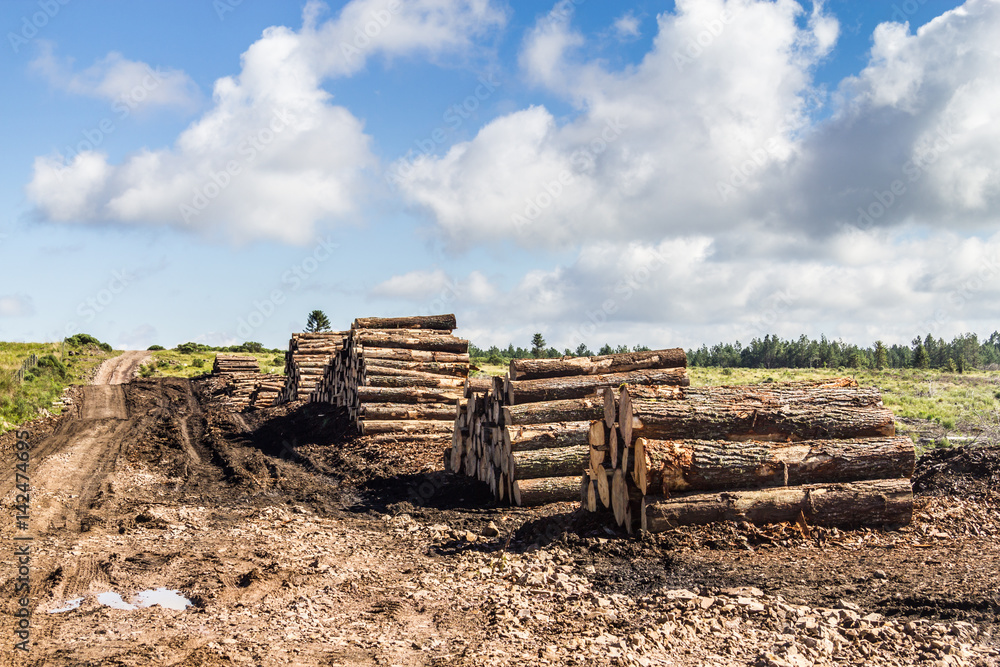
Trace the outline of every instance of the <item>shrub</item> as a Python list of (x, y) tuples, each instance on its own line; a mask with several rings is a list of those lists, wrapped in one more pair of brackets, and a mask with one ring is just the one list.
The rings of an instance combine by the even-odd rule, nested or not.
[(193, 367), (201, 368), (205, 366), (206, 360), (203, 358), (198, 357), (200, 358), (195, 358), (192, 362)]
[(193, 342), (186, 342), (175, 347), (174, 350), (183, 354), (193, 354), (198, 352), (203, 346)]
[(139, 373), (140, 377), (145, 378), (149, 378), (154, 374), (155, 370), (153, 366), (144, 364), (140, 366)]
[(147, 351), (161, 351), (165, 350), (164, 346), (153, 344), (155, 345), (148, 346)]
[(285, 362), (285, 358), (282, 354), (274, 357), (271, 363), (275, 366), (283, 366)]
[(74, 347), (83, 347), (89, 345), (94, 346), (106, 352), (111, 352), (112, 348), (110, 344), (104, 343), (100, 341), (95, 337), (88, 334), (79, 333), (65, 339), (65, 342)]
[(60, 378), (66, 378), (68, 374), (68, 370), (64, 364), (52, 354), (42, 356), (38, 361), (38, 367), (44, 370), (48, 370), (54, 375)]

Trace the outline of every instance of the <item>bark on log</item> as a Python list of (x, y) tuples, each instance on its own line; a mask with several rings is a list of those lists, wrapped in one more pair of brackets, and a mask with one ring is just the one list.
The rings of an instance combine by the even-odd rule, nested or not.
[(463, 353), (441, 352), (428, 350), (393, 348), (374, 346), (358, 348), (358, 352), (366, 361), (374, 359), (386, 359), (400, 361), (423, 362), (456, 363), (469, 363), (469, 354)]
[(474, 377), (469, 377), (465, 384), (465, 396), (468, 397), (475, 393), (484, 394), (492, 389), (493, 380), (491, 376), (478, 376)]
[(566, 357), (559, 359), (512, 359), (510, 365), (510, 375), (512, 380), (522, 380), (624, 372), (644, 369), (686, 367), (686, 355), (681, 348), (660, 350), (587, 357)]
[(604, 387), (616, 387), (623, 384), (638, 384), (688, 386), (690, 382), (686, 368), (674, 368), (633, 371), (620, 373), (586, 375), (510, 382), (510, 391), (507, 397), (508, 403), (514, 405), (538, 402), (581, 398), (594, 394), (597, 389)]
[(590, 426), (590, 422), (557, 422), (559, 423), (503, 427), (502, 433), (504, 452), (509, 454), (515, 451), (527, 451), (585, 445), (589, 444), (588, 437)]
[(573, 476), (578, 482), (580, 474), (589, 466), (589, 446), (580, 445), (555, 449), (544, 449), (527, 451), (513, 452), (511, 456), (513, 464), (512, 471), (512, 477), (517, 480), (541, 478), (546, 477), (558, 477)]
[(384, 374), (388, 375), (396, 373), (372, 372), (374, 367), (381, 369), (396, 369), (402, 371), (413, 371), (441, 375), (461, 377), (466, 378), (470, 369), (468, 363), (458, 362), (445, 363), (439, 362), (427, 362), (369, 358), (365, 364), (367, 371), (371, 374)]
[(603, 399), (595, 397), (589, 398), (564, 400), (502, 407), (502, 425), (522, 425), (574, 421), (586, 421), (603, 420)]
[(362, 330), (357, 331), (354, 336), (355, 342), (365, 348), (372, 347), (406, 349), (425, 351), (446, 352), (455, 354), (468, 353), (468, 341), (448, 335), (415, 335), (413, 330), (402, 330), (398, 333), (375, 330)]
[(760, 524), (797, 521), (802, 514), (808, 524), (849, 529), (863, 527), (906, 525), (912, 518), (913, 498), (909, 479), (868, 481), (840, 484), (818, 484), (747, 491), (695, 494), (670, 498), (645, 496), (642, 507), (642, 528), (650, 532), (662, 532), (680, 525), (698, 525), (721, 521), (746, 522)]
[(362, 435), (391, 434), (441, 434), (450, 437), (453, 430), (453, 423), (449, 421), (429, 421), (387, 420), (366, 420), (359, 423), (359, 427)]
[(719, 490), (884, 479), (907, 478), (912, 475), (915, 462), (915, 444), (907, 437), (877, 438), (787, 442), (678, 440), (674, 441), (639, 438), (635, 446), (635, 464), (632, 470), (633, 478), (641, 492), (650, 495), (667, 495), (675, 492)]
[(375, 317), (356, 318), (352, 325), (352, 329), (426, 329), (450, 331), (458, 327), (455, 314), (443, 314), (441, 315), (383, 318)]
[(513, 483), (513, 496), (514, 504), (518, 506), (533, 506), (551, 503), (572, 501), (580, 496), (580, 476), (578, 474), (573, 476), (516, 480)]
[(455, 378), (426, 374), (422, 376), (395, 376), (369, 375), (366, 380), (366, 386), (375, 387), (411, 387), (446, 388), (451, 389), (457, 392), (462, 391), (464, 387), (464, 380), (460, 378)]
[(706, 393), (700, 401), (654, 401), (643, 399), (633, 399), (633, 416), (632, 429), (635, 435), (652, 439), (677, 439), (688, 438), (722, 440), (797, 440), (827, 438), (887, 437), (895, 435), (893, 415), (886, 409), (867, 407), (841, 407), (836, 400), (824, 402), (821, 396), (811, 395), (808, 401), (793, 401), (782, 404), (758, 403), (736, 403), (726, 400), (714, 400)]
[(356, 390), (358, 400), (362, 403), (405, 403), (409, 404), (446, 403), (454, 405), (462, 398), (461, 392), (453, 388), (438, 389), (434, 388), (406, 387), (381, 387), (359, 386)]
[(454, 418), (455, 409), (454, 405), (438, 403), (429, 404), (364, 403), (361, 414), (364, 419), (377, 420), (450, 420)]

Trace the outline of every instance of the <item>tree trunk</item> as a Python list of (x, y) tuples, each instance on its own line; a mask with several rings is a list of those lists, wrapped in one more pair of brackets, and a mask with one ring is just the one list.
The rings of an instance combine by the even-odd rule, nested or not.
[(633, 416), (632, 429), (636, 435), (650, 439), (671, 439), (694, 438), (720, 440), (781, 440), (894, 436), (894, 422), (892, 413), (885, 409), (870, 407), (841, 407), (836, 400), (825, 403), (821, 396), (811, 394), (808, 401), (790, 401), (783, 404), (756, 403), (738, 403), (723, 399), (716, 400), (709, 394), (703, 394), (698, 400), (660, 401), (633, 398)]
[(596, 398), (588, 398), (564, 400), (503, 407), (501, 419), (504, 426), (522, 425), (558, 422), (603, 420), (603, 399)]
[[(385, 372), (385, 369), (394, 369), (398, 371), (417, 372), (459, 377), (464, 378), (469, 374), (469, 363), (455, 362), (446, 363), (438, 362), (430, 362), (408, 361), (388, 359), (368, 358), (365, 365), (369, 374), (383, 375), (404, 374), (399, 372), (395, 373)], [(373, 372), (372, 368), (379, 368), (380, 372)]]
[(784, 442), (677, 440), (654, 440), (639, 438), (636, 443), (633, 477), (640, 490), (648, 495), (663, 495), (685, 491), (701, 491), (855, 481), (875, 479), (909, 478), (912, 474), (915, 461), (915, 447), (909, 437)]
[(911, 521), (913, 505), (912, 490), (908, 479), (867, 481), (841, 484), (818, 484), (747, 491), (695, 494), (670, 498), (645, 496), (642, 507), (642, 528), (650, 532), (662, 532), (681, 525), (698, 525), (721, 521), (748, 522), (760, 525), (769, 523), (794, 522), (802, 515), (808, 524), (849, 529), (863, 527), (904, 525)]
[(381, 420), (365, 420), (358, 424), (362, 435), (391, 434), (435, 434), (439, 433), (450, 437), (453, 430), (453, 423), (449, 421), (435, 421)]
[(661, 370), (645, 370), (606, 374), (586, 375), (510, 382), (510, 391), (507, 396), (508, 403), (512, 405), (577, 398), (581, 398), (594, 394), (597, 389), (604, 387), (616, 387), (625, 383), (638, 384), (687, 386), (690, 382), (685, 367)]
[(424, 350), (381, 347), (372, 345), (367, 347), (359, 348), (358, 352), (364, 360), (381, 359), (416, 362), (459, 363), (469, 363), (469, 357), (468, 353), (458, 353)]
[(451, 388), (436, 389), (432, 388), (408, 387), (381, 387), (359, 386), (356, 390), (358, 399), (362, 404), (371, 403), (400, 403), (415, 404), (438, 403), (456, 404), (461, 398), (461, 393), (457, 389)]
[(392, 332), (362, 329), (356, 331), (353, 338), (356, 343), (366, 348), (371, 347), (406, 349), (425, 351), (446, 352), (456, 354), (468, 354), (468, 341), (448, 335), (438, 335), (431, 333), (424, 335), (417, 335), (414, 330), (402, 330), (398, 332)]
[(572, 446), (588, 445), (589, 422), (557, 422), (559, 423), (503, 427), (502, 433), (504, 452), (509, 453), (516, 451), (528, 451), (540, 449), (562, 448)]
[(492, 381), (492, 376), (476, 376), (474, 377), (469, 377), (465, 384), (465, 396), (469, 397), (474, 393), (484, 394), (492, 389), (493, 379)]
[(580, 494), (580, 475), (571, 476), (517, 480), (513, 481), (513, 496), (514, 504), (518, 506), (534, 506), (557, 502), (566, 502), (578, 499)]
[(364, 419), (379, 420), (453, 420), (455, 416), (455, 406), (448, 404), (405, 404), (383, 403), (367, 403), (362, 405), (362, 415)]
[(464, 389), (464, 379), (427, 374), (420, 376), (397, 376), (369, 375), (366, 380), (366, 386), (375, 387), (413, 387), (446, 388), (459, 392)]
[(608, 458), (607, 430), (602, 421), (596, 421), (591, 422), (588, 430), (588, 443), (590, 447), (590, 468), (596, 470), (606, 462)]
[(670, 349), (587, 357), (567, 357), (559, 359), (513, 359), (510, 364), (510, 375), (512, 380), (522, 380), (624, 372), (644, 369), (686, 367), (686, 355), (681, 348)]
[(581, 445), (554, 449), (541, 449), (537, 450), (513, 452), (511, 456), (513, 461), (512, 476), (515, 480), (532, 479), (546, 477), (556, 477), (573, 476), (579, 483), (579, 476), (589, 465), (589, 446)]
[(451, 331), (458, 327), (455, 314), (444, 314), (442, 315), (383, 318), (374, 317), (356, 318), (352, 326), (353, 330), (366, 329), (425, 329)]

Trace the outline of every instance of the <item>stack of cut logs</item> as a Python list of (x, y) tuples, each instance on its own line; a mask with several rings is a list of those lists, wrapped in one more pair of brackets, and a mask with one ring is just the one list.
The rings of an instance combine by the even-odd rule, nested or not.
[(605, 403), (603, 390), (627, 383), (662, 386), (672, 391), (689, 384), (685, 355), (681, 348), (590, 357), (512, 360), (508, 376), (469, 381), (465, 388), (466, 401), (460, 404), (455, 418), (452, 446), (444, 452), (446, 470), (475, 477), (487, 483), (498, 500), (520, 505), (535, 505), (579, 499), (581, 492), (580, 475), (593, 463), (590, 448), (592, 423), (605, 418), (614, 405)]
[(355, 320), (340, 353), (333, 357), (310, 400), (334, 404), (345, 410), (360, 434), (377, 438), (427, 441), (428, 446), (450, 441), (455, 413), (469, 370), (468, 341), (450, 335), (456, 324), (454, 315), (390, 318), (359, 318)]
[(323, 376), (328, 364), (343, 348), (343, 344), (348, 332), (317, 332), (313, 333), (293, 333), (285, 359), (285, 371), (286, 383), (278, 399), (279, 404), (297, 400), (307, 400)]
[(250, 407), (261, 408), (275, 405), (279, 396), (285, 387), (286, 377), (275, 374), (258, 374), (256, 386), (250, 396)]
[(266, 407), (274, 405), (275, 399), (284, 387), (284, 376), (252, 372), (222, 373), (221, 375), (224, 385), (221, 391), (230, 407), (236, 411), (243, 411), (251, 407)]
[(582, 480), (581, 501), (586, 510), (610, 509), (616, 525), (659, 532), (684, 524), (702, 524), (725, 520), (757, 523), (797, 522), (805, 528), (810, 524), (847, 528), (907, 524), (913, 511), (910, 478), (915, 464), (915, 447), (908, 437), (895, 437), (893, 413), (884, 408), (877, 388), (860, 387), (851, 379), (839, 379), (826, 382), (678, 388), (630, 386), (606, 394), (604, 418), (592, 422), (588, 437), (591, 462)]
[(258, 359), (252, 356), (232, 355), (216, 355), (213, 365), (213, 373), (218, 375), (240, 373), (258, 373), (260, 369)]

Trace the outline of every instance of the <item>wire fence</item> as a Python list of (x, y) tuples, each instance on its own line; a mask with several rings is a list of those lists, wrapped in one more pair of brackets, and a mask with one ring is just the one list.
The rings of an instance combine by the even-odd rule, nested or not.
[(36, 354), (32, 353), (28, 358), (23, 361), (19, 370), (15, 371), (13, 375), (16, 380), (20, 383), (24, 382), (25, 375), (28, 371), (34, 368), (38, 365), (38, 358)]

